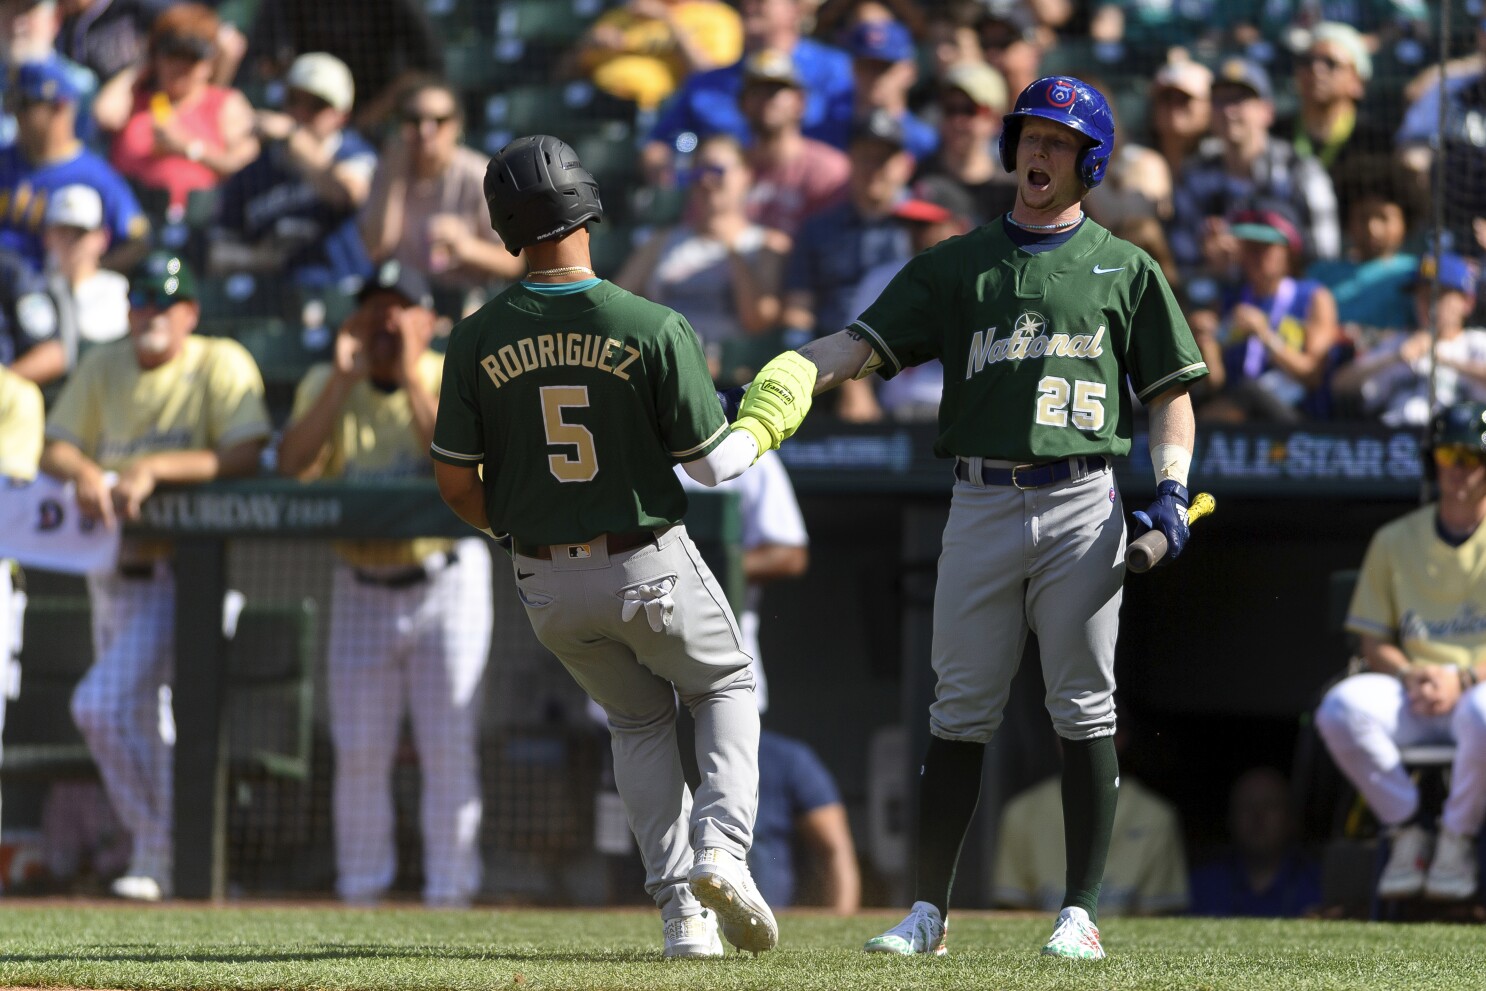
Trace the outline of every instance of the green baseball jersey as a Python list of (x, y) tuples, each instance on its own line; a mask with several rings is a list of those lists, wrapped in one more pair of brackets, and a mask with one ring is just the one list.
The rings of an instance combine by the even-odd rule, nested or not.
[(1090, 454), (1122, 455), (1131, 448), (1132, 420), (1127, 375), (1141, 401), (1208, 373), (1191, 332), (1159, 267), (1148, 254), (1087, 219), (1065, 244), (1035, 255), (1016, 246), (997, 220), (927, 250), (910, 261), (850, 328), (864, 335), (884, 361), (878, 373), (889, 379), (904, 367), (939, 358), (945, 368), (935, 450), (938, 455), (1040, 461)]
[(707, 455), (729, 432), (697, 335), (682, 315), (604, 281), (570, 295), (543, 295), (516, 284), (454, 327), (447, 351), (431, 456), (455, 466), (482, 464), (486, 506), (492, 528), (538, 544), (583, 542), (603, 533), (626, 532), (680, 522), (688, 502), (672, 466)]

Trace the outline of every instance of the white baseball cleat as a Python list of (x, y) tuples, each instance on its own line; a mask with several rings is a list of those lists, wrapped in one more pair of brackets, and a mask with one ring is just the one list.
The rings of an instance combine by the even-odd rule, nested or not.
[(1452, 901), (1466, 900), (1475, 896), (1478, 885), (1478, 867), (1474, 839), (1442, 829), (1423, 886), (1424, 895), (1433, 900)]
[(941, 956), (947, 954), (947, 921), (943, 919), (937, 907), (925, 901), (918, 901), (913, 904), (908, 915), (896, 926), (884, 933), (867, 941), (863, 949), (870, 953), (887, 953), (903, 955), (926, 954)]
[(700, 914), (682, 917), (663, 921), (663, 931), (665, 943), (664, 954), (665, 958), (713, 958), (723, 956), (725, 951), (720, 939), (716, 914), (704, 909)]
[(1377, 896), (1384, 899), (1398, 899), (1417, 896), (1424, 887), (1426, 875), (1432, 858), (1433, 836), (1420, 825), (1411, 825), (1391, 830), (1391, 853), (1377, 884)]
[(1098, 929), (1084, 909), (1070, 906), (1062, 909), (1056, 923), (1054, 932), (1042, 949), (1041, 954), (1069, 959), (1104, 959), (1106, 955), (1101, 943)]
[(774, 949), (778, 941), (777, 924), (772, 912), (759, 893), (745, 862), (720, 849), (705, 848), (698, 851), (688, 879), (692, 892), (705, 907), (716, 913), (724, 937), (736, 947), (756, 953)]
[(126, 874), (115, 879), (110, 886), (111, 892), (118, 897), (131, 900), (147, 902), (158, 902), (169, 895), (167, 889), (153, 876), (138, 874)]

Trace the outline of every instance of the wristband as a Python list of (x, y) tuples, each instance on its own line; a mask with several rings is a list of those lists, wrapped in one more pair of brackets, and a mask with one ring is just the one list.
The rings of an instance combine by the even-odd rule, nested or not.
[(1158, 485), (1165, 480), (1170, 479), (1175, 481), (1184, 488), (1187, 486), (1192, 456), (1192, 452), (1177, 444), (1163, 443), (1151, 447), (1150, 452), (1155, 478)]

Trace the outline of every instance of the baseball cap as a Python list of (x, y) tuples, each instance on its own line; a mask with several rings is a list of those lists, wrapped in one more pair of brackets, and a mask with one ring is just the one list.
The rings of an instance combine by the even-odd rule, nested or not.
[(876, 108), (867, 115), (854, 121), (851, 132), (851, 141), (876, 140), (900, 150), (906, 147), (906, 135), (900, 120), (889, 111), (882, 108)]
[(1267, 72), (1256, 62), (1238, 56), (1226, 60), (1220, 65), (1213, 83), (1213, 89), (1224, 85), (1244, 87), (1265, 101), (1272, 100), (1272, 88)]
[(1407, 285), (1408, 290), (1437, 281), (1441, 289), (1457, 291), (1472, 296), (1476, 295), (1478, 278), (1477, 271), (1471, 262), (1461, 255), (1449, 252), (1441, 252), (1437, 264), (1433, 254), (1427, 254), (1422, 257), (1415, 276)]
[(1003, 76), (996, 69), (985, 63), (975, 62), (960, 62), (949, 68), (942, 77), (945, 86), (961, 90), (979, 106), (1005, 112), (1008, 107), (1008, 89)]
[(1304, 243), (1296, 217), (1288, 207), (1277, 204), (1239, 210), (1230, 219), (1230, 233), (1237, 239), (1263, 243), (1284, 245), (1298, 255), (1303, 249)]
[(130, 281), (130, 301), (132, 306), (154, 305), (164, 307), (176, 302), (196, 300), (198, 296), (194, 275), (182, 258), (175, 254), (165, 251), (154, 251), (143, 260)]
[(354, 86), (351, 72), (344, 62), (333, 55), (323, 52), (312, 52), (299, 55), (291, 65), (284, 81), (286, 86), (306, 92), (318, 97), (337, 110), (348, 111), (354, 102)]
[(1210, 69), (1200, 63), (1188, 60), (1165, 63), (1153, 77), (1153, 88), (1158, 89), (1167, 88), (1177, 90), (1199, 100), (1205, 100), (1210, 98), (1213, 81), (1213, 75)]
[(14, 88), (23, 98), (34, 101), (63, 102), (75, 102), (79, 99), (80, 93), (61, 61), (55, 55), (36, 61), (24, 62), (14, 72)]
[(394, 260), (388, 260), (380, 265), (365, 281), (357, 295), (359, 303), (377, 291), (391, 291), (403, 297), (409, 304), (429, 309), (433, 309), (433, 297), (428, 281), (419, 271)]
[(745, 82), (755, 81), (780, 84), (803, 89), (804, 84), (790, 55), (776, 49), (762, 49), (749, 55), (743, 63), (743, 74)]
[(846, 47), (853, 57), (891, 62), (916, 58), (916, 50), (911, 33), (904, 25), (897, 21), (865, 21), (857, 24), (848, 35)]
[(1370, 81), (1373, 70), (1371, 56), (1362, 35), (1354, 28), (1344, 23), (1327, 21), (1317, 24), (1311, 30), (1311, 45), (1324, 41), (1336, 45), (1346, 54), (1362, 82)]
[(967, 223), (974, 223), (975, 205), (969, 193), (957, 182), (942, 176), (930, 176), (912, 185), (907, 198), (901, 201), (894, 207), (893, 215), (906, 220), (929, 223), (938, 223), (957, 218)]
[(51, 195), (46, 208), (44, 219), (45, 225), (73, 227), (91, 231), (100, 228), (103, 222), (103, 208), (100, 195), (93, 187), (81, 184), (72, 184), (60, 188)]

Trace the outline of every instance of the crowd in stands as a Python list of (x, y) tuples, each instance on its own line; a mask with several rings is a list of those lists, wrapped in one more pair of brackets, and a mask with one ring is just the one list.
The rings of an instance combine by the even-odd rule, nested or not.
[[(1090, 217), (1153, 254), (1178, 294), (1212, 374), (1194, 393), (1199, 421), (1222, 423), (1365, 419), (1395, 427), (1421, 427), (1442, 403), (1486, 400), (1486, 317), (1478, 307), (1481, 258), (1486, 257), (1486, 17), (1432, 67), (1435, 24), (1422, 0), (1183, 0), (540, 0), (0, 0), (0, 363), (55, 397), (87, 351), (130, 334), (130, 276), (159, 247), (197, 272), (198, 334), (238, 338), (269, 381), (267, 412), (282, 432), (295, 385), (314, 362), (335, 362), (335, 333), (373, 274), (392, 261), (429, 286), (435, 350), (453, 323), (526, 271), (492, 231), (481, 186), (489, 154), (519, 132), (552, 132), (575, 147), (599, 180), (607, 215), (594, 232), (599, 275), (681, 311), (700, 335), (720, 386), (737, 384), (772, 353), (845, 327), (912, 255), (1005, 214), (1017, 193), (997, 146), (1003, 118), (1024, 86), (1045, 73), (1072, 73), (1100, 86), (1121, 116), (1107, 178), (1086, 202)], [(846, 421), (933, 421), (944, 370), (925, 365), (888, 383), (850, 382), (834, 412)], [(1194, 910), (1232, 908), (1226, 864), (1192, 887)], [(1291, 834), (1283, 824), (1254, 842), (1263, 871), (1281, 872)], [(1273, 781), (1259, 776), (1234, 793), (1235, 809), (1273, 799)], [(289, 327), (290, 354), (263, 352), (253, 327)], [(136, 294), (135, 310), (170, 308)], [(1186, 904), (1185, 889), (1158, 910)]]
[[(0, 14), (5, 117), (0, 123), (0, 264), (6, 364), (43, 385), (60, 382), (87, 344), (120, 335), (127, 323), (121, 281), (152, 246), (173, 249), (205, 276), (203, 331), (234, 335), (249, 317), (335, 326), (372, 267), (392, 258), (426, 275), (434, 289), (442, 330), (524, 271), (487, 224), (481, 186), (486, 156), (519, 130), (550, 130), (576, 146), (602, 184), (608, 216), (595, 248), (608, 277), (683, 310), (704, 338), (719, 383), (746, 377), (761, 355), (843, 327), (884, 277), (925, 244), (921, 187), (959, 229), (997, 220), (1016, 190), (999, 157), (1000, 122), (1023, 85), (1048, 72), (1073, 72), (1105, 89), (1120, 118), (1116, 152), (1088, 214), (1154, 255), (1177, 290), (1214, 375), (1199, 389), (1199, 417), (1214, 422), (1371, 418), (1397, 427), (1427, 420), (1432, 365), (1444, 400), (1486, 396), (1475, 290), (1486, 231), (1486, 156), (1474, 136), (1486, 27), (1452, 44), (1453, 61), (1433, 66), (1429, 13), (1419, 3), (1187, 3), (1165, 7), (1119, 0), (559, 0), (489, 5), (457, 0), (297, 3), (280, 0), (2, 0)], [(857, 382), (836, 403), (839, 416), (862, 423), (893, 415), (894, 399)], [(330, 336), (309, 326), (289, 365), (325, 358)], [(1430, 236), (1434, 169), (1450, 177), (1439, 238)], [(917, 385), (910, 419), (933, 415), (932, 386)]]

